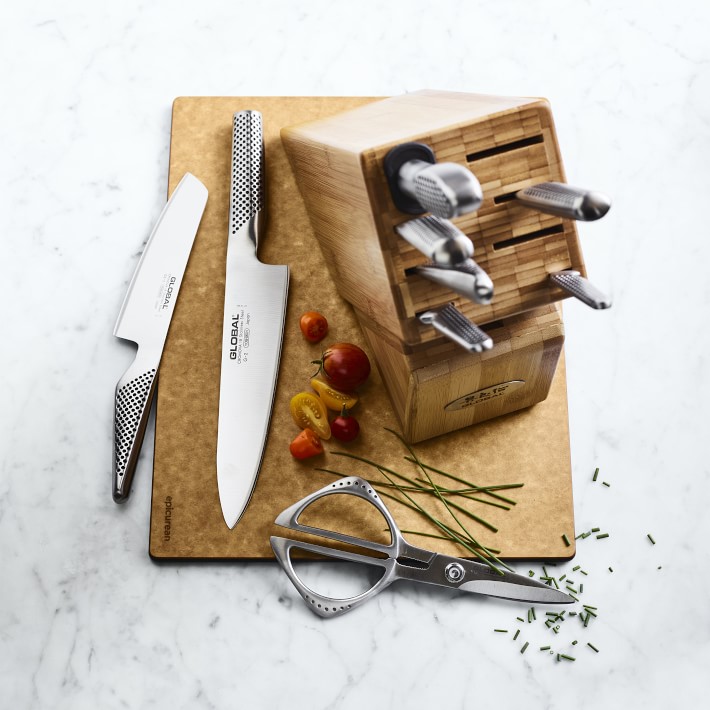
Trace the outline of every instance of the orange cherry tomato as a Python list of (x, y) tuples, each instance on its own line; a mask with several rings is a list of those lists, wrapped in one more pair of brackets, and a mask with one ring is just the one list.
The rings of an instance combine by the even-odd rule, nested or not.
[(306, 428), (300, 432), (292, 442), (289, 447), (291, 453), (294, 458), (301, 460), (323, 453), (323, 446), (320, 439), (313, 430)]
[(310, 428), (322, 439), (329, 439), (331, 434), (326, 407), (317, 395), (307, 392), (303, 392), (294, 396), (290, 402), (290, 410), (293, 420), (300, 428), (305, 429)]
[(311, 378), (311, 385), (318, 394), (328, 409), (334, 411), (341, 412), (343, 407), (346, 406), (348, 410), (352, 409), (358, 402), (358, 396), (352, 393), (346, 393), (338, 391), (322, 380), (315, 378)]
[(309, 342), (314, 343), (320, 342), (328, 333), (328, 323), (325, 317), (317, 311), (307, 311), (301, 316), (299, 324), (301, 330), (304, 336)]

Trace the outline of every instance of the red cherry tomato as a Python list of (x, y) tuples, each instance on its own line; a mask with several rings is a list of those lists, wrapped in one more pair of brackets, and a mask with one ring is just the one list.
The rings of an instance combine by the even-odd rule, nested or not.
[(313, 362), (320, 365), (320, 371), (325, 380), (336, 389), (348, 392), (363, 384), (369, 377), (371, 367), (367, 354), (356, 345), (349, 343), (337, 343), (326, 349), (321, 360)]
[(321, 314), (315, 311), (307, 311), (301, 316), (299, 324), (301, 331), (306, 339), (310, 342), (315, 343), (319, 342), (328, 334), (328, 323), (325, 317)]
[(353, 440), (358, 436), (360, 428), (357, 420), (349, 414), (347, 408), (344, 406), (341, 414), (330, 423), (332, 436), (341, 441), (345, 442), (349, 442)]
[(322, 453), (324, 449), (320, 439), (311, 429), (306, 428), (300, 432), (296, 438), (291, 443), (289, 448), (292, 455), (297, 459), (302, 460)]

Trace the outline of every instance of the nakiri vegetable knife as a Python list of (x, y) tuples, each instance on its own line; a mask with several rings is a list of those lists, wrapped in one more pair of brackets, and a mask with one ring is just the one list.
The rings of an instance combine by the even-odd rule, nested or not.
[(206, 187), (190, 173), (186, 173), (171, 195), (149, 238), (134, 274), (120, 311), (113, 335), (137, 343), (138, 349), (134, 361), (117, 383), (115, 395), (114, 422), (113, 499), (118, 503), (125, 502), (128, 498), (156, 386), (158, 371), (167, 334), (190, 253), (206, 204), (208, 193)]
[(241, 517), (251, 497), (261, 465), (272, 410), (280, 359), (289, 281), (289, 266), (262, 263), (256, 256), (265, 225), (265, 165), (262, 118), (258, 111), (240, 111), (233, 115), (231, 188), (227, 250), (216, 464), (219, 499), (226, 524), (231, 530)]

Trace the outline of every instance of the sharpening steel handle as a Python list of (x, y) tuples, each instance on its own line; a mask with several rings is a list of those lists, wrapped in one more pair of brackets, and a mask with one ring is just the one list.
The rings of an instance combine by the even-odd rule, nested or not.
[(136, 357), (131, 365), (120, 379), (116, 387), (114, 417), (114, 448), (112, 494), (116, 503), (125, 502), (129, 497), (131, 485), (143, 439), (157, 382), (159, 360), (142, 356), (139, 348)]

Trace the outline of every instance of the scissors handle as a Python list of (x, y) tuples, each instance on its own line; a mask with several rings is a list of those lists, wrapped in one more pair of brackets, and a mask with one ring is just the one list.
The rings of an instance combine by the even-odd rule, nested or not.
[[(275, 536), (271, 536), (270, 541), (276, 557), (294, 586), (312, 611), (321, 617), (328, 618), (341, 615), (362, 604), (377, 594), (389, 585), (397, 578), (394, 574), (396, 560), (390, 557), (386, 558), (377, 558), (319, 545)], [(358, 595), (339, 599), (319, 594), (304, 584), (295, 571), (292, 562), (290, 552), (293, 548), (304, 550), (344, 560), (381, 567), (385, 570), (384, 574), (372, 587)]]

